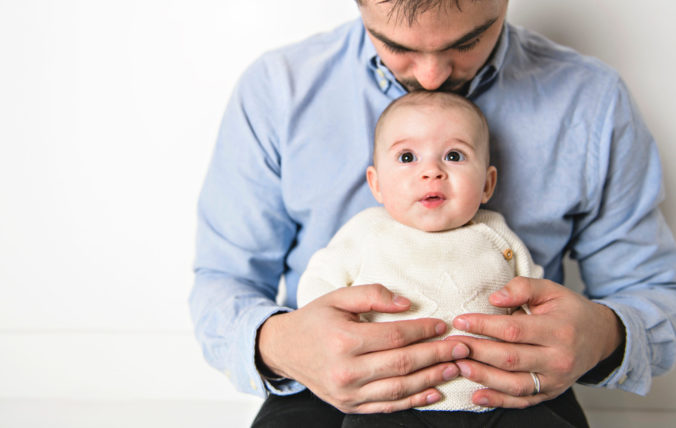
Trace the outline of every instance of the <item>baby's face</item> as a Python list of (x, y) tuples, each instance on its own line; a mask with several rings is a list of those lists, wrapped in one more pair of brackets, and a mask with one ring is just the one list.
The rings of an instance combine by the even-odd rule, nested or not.
[(375, 164), (367, 169), (367, 180), (375, 197), (395, 220), (408, 226), (430, 232), (454, 229), (468, 223), (476, 213), (481, 203), (487, 202), (493, 191), (496, 179), (496, 169), (488, 166), (486, 137), (482, 130), (480, 120), (473, 111), (463, 107), (446, 107), (404, 104), (390, 112), (382, 128), (376, 145)]

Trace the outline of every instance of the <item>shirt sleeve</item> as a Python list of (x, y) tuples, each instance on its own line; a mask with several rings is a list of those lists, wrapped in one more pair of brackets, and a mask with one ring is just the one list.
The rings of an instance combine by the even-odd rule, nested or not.
[(596, 141), (584, 162), (588, 164), (586, 181), (589, 208), (576, 218), (570, 256), (578, 260), (587, 295), (595, 301), (612, 309), (623, 323), (626, 331), (624, 354), (621, 365), (595, 386), (621, 389), (644, 395), (649, 391), (652, 377), (664, 373), (673, 365), (676, 354), (676, 252), (673, 236), (659, 210), (659, 204), (663, 197), (661, 169), (657, 147), (622, 81), (618, 80), (605, 99), (599, 101), (599, 121), (601, 125), (591, 137)]
[(279, 128), (285, 119), (282, 114), (283, 92), (271, 89), (269, 67), (261, 59), (245, 73), (235, 89), (225, 112), (212, 157), (199, 199), (194, 285), (189, 302), (196, 336), (208, 363), (228, 376), (238, 390), (262, 396), (269, 392), (288, 394), (302, 390), (304, 386), (292, 381), (268, 381), (257, 372), (255, 362), (257, 329), (272, 315), (293, 310), (276, 305), (279, 281), (285, 267), (285, 257), (295, 239), (297, 227), (285, 210), (281, 188)]

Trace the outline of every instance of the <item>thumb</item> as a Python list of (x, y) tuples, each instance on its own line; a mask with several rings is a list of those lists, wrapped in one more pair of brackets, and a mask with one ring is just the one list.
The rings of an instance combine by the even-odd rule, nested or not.
[(368, 284), (341, 288), (325, 296), (330, 304), (338, 309), (358, 314), (372, 311), (388, 313), (395, 313), (405, 311), (410, 308), (411, 303), (407, 298), (395, 294), (380, 284)]
[(516, 277), (510, 281), (503, 287), (489, 296), (489, 302), (496, 307), (513, 308), (522, 306), (526, 312), (528, 307), (536, 306), (549, 296), (548, 289), (547, 281), (523, 277)]

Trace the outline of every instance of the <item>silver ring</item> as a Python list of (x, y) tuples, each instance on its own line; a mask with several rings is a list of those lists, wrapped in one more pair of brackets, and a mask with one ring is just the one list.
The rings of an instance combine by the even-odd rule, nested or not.
[(534, 389), (532, 394), (530, 395), (535, 395), (539, 394), (541, 390), (541, 386), (540, 381), (536, 373), (532, 372), (530, 372), (530, 374), (533, 380), (534, 384)]

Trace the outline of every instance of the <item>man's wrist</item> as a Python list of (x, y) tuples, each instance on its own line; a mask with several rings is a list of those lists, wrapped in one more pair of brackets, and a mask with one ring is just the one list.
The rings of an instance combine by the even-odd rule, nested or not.
[(595, 366), (578, 379), (578, 382), (589, 384), (598, 384), (610, 376), (616, 369), (620, 367), (623, 361), (625, 350), (625, 340), (623, 339), (619, 346), (608, 357), (601, 361)]
[(285, 377), (277, 373), (268, 365), (266, 360), (270, 360), (263, 357), (263, 353), (261, 349), (261, 337), (263, 336), (264, 343), (268, 343), (267, 339), (271, 333), (268, 331), (272, 326), (270, 321), (278, 315), (286, 313), (284, 312), (278, 312), (271, 315), (259, 328), (256, 334), (255, 357), (255, 362), (256, 368), (260, 375), (264, 378), (271, 381), (280, 381), (286, 379)]
[(596, 384), (600, 383), (609, 376), (614, 371), (621, 366), (624, 357), (626, 340), (625, 339), (626, 334), (624, 325), (620, 319), (613, 310), (603, 305), (599, 304), (602, 309), (610, 327), (607, 336), (609, 339), (602, 354), (601, 360), (591, 369), (578, 379), (578, 382), (590, 384)]
[(607, 324), (609, 328), (607, 332), (608, 341), (604, 351), (601, 356), (601, 362), (608, 360), (617, 353), (619, 348), (622, 348), (622, 355), (623, 353), (626, 333), (624, 325), (615, 312), (610, 308), (604, 305), (597, 303), (602, 309), (607, 320)]

